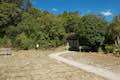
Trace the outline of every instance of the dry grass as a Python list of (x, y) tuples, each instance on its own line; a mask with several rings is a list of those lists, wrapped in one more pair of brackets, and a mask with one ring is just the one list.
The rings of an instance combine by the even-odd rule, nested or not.
[(48, 54), (55, 52), (63, 51), (64, 49), (64, 47), (60, 48), (47, 50), (33, 50), (23, 51), (25, 50), (17, 51), (12, 51), (12, 55), (6, 56), (8, 55), (0, 56), (0, 80), (105, 80), (105, 79), (96, 75), (89, 73), (86, 72), (70, 66), (62, 63), (55, 60), (50, 59), (48, 56)]
[(114, 55), (110, 54), (96, 53), (83, 53), (85, 52), (81, 53), (80, 52), (76, 53), (72, 52), (74, 53), (72, 54), (66, 54), (62, 56), (69, 58), (70, 59), (72, 59), (76, 61), (81, 62), (92, 65), (96, 65), (95, 66), (103, 68), (108, 69), (119, 74), (120, 74), (120, 57), (115, 57)]

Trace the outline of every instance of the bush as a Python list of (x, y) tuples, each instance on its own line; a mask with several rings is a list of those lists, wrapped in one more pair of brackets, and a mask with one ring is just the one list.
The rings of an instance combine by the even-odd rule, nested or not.
[(114, 55), (119, 56), (120, 56), (120, 47), (115, 47)]
[(114, 45), (106, 45), (105, 48), (105, 53), (113, 53), (115, 50)]
[(27, 50), (31, 48), (31, 40), (27, 37), (25, 33), (22, 33), (18, 35), (16, 39), (16, 43), (15, 41), (16, 45), (15, 46), (21, 49)]
[(0, 38), (0, 47), (6, 47), (4, 48), (12, 47), (11, 39), (9, 39), (9, 38), (5, 36), (4, 38)]
[(116, 48), (114, 52), (114, 55), (119, 56), (120, 56), (120, 48)]
[(120, 48), (115, 46), (116, 45), (106, 45), (105, 48), (105, 53), (112, 53), (117, 56), (120, 56)]

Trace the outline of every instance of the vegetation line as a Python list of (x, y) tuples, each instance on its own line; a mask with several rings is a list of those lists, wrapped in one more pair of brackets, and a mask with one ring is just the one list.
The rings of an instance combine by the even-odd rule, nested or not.
[(20, 49), (29, 50), (27, 49), (32, 49), (36, 47), (36, 45), (39, 45), (39, 48), (51, 48), (58, 47), (65, 44), (66, 36), (67, 36), (72, 33), (76, 33), (78, 34), (79, 42), (78, 46), (82, 46), (83, 51), (92, 51), (96, 52), (100, 50), (101, 50), (107, 53), (111, 53), (120, 54), (120, 15), (116, 15), (113, 17), (113, 21), (109, 22), (106, 20), (105, 20), (104, 16), (98, 14), (94, 14), (90, 13), (85, 15), (81, 15), (80, 13), (76, 11), (70, 12), (64, 11), (63, 13), (59, 14), (53, 14), (49, 12), (34, 8), (31, 3), (30, 0), (0, 0), (0, 47), (10, 47)]

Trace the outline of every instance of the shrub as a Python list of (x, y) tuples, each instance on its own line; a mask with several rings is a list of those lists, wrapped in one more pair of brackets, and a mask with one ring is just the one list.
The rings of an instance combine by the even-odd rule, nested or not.
[(114, 55), (119, 56), (120, 56), (120, 48), (116, 48), (114, 52)]
[(25, 33), (22, 33), (18, 35), (16, 39), (16, 43), (15, 41), (16, 45), (15, 46), (21, 49), (28, 50), (30, 47), (31, 49), (31, 40), (27, 37)]
[(114, 45), (106, 45), (105, 48), (105, 53), (113, 53), (115, 50)]
[(120, 47), (119, 49), (115, 49), (115, 53), (116, 53), (120, 54)]
[(4, 38), (0, 38), (0, 47), (6, 47), (4, 48), (12, 47), (11, 39), (9, 39), (9, 38), (5, 36)]

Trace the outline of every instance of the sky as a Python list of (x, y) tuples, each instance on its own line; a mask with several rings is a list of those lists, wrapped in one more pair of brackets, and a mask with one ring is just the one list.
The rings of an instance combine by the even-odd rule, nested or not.
[(32, 3), (33, 7), (43, 10), (45, 10), (51, 13), (58, 14), (60, 14), (64, 12), (65, 11), (69, 11), (67, 12), (72, 11), (79, 11), (80, 14), (83, 15), (90, 13), (100, 14), (106, 17), (107, 20), (110, 21), (112, 20), (113, 16), (120, 14), (120, 0), (32, 0)]

